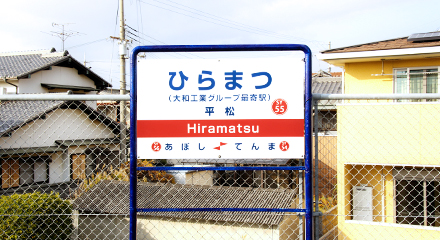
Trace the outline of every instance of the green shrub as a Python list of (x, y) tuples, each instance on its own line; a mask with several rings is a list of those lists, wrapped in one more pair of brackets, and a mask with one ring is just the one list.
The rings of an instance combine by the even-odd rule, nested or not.
[(0, 200), (0, 239), (67, 239), (73, 230), (72, 217), (71, 219), (72, 209), (69, 201), (61, 199), (58, 194), (44, 194), (36, 192), (28, 194), (16, 194), (9, 196), (2, 196)]

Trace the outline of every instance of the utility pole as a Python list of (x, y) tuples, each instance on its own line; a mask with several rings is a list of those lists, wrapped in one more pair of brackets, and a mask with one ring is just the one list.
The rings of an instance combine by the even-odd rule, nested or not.
[[(119, 37), (120, 43), (119, 41), (120, 70), (120, 95), (126, 95), (126, 83), (125, 79), (126, 73), (125, 75), (126, 68), (125, 63), (127, 52), (125, 36), (124, 8), (124, 4), (123, 0), (119, 0), (119, 14), (120, 32)], [(121, 127), (120, 136), (120, 163), (124, 163), (127, 159), (126, 157), (127, 153), (126, 144), (126, 101), (120, 101), (120, 129)]]

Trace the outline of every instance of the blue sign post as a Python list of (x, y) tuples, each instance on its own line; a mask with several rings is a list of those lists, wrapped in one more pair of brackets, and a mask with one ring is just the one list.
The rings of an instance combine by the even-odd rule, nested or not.
[[(312, 183), (312, 133), (311, 114), (312, 110), (311, 75), (311, 51), (306, 45), (294, 44), (273, 44), (269, 45), (185, 45), (151, 46), (139, 46), (133, 49), (131, 57), (131, 64), (130, 119), (130, 124), (131, 128), (130, 135), (130, 211), (130, 240), (136, 240), (137, 212), (157, 212), (208, 211), (224, 211), (247, 212), (301, 212), (305, 213), (305, 227), (306, 239), (312, 239), (312, 216), (313, 206)], [(232, 51), (236, 52), (243, 51), (302, 51), (305, 55), (305, 78), (304, 101), (304, 122), (305, 162), (304, 166), (262, 167), (137, 167), (137, 65), (137, 54), (143, 52), (216, 52)], [(305, 209), (277, 208), (137, 208), (137, 171), (144, 170), (165, 171), (200, 170), (222, 171), (227, 170), (282, 170), (305, 171)]]

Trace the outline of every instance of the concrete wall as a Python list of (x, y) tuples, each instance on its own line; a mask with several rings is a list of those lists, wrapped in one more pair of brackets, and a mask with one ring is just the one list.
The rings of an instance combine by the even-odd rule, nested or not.
[[(304, 226), (303, 224), (300, 224), (300, 217), (298, 216), (294, 213), (286, 213), (286, 214), (278, 229), (279, 231), (280, 240), (287, 240), (294, 239), (296, 240), (305, 239), (305, 235)], [(300, 234), (303, 233), (302, 237)], [(303, 223), (305, 222), (304, 220)]]
[(185, 180), (185, 184), (201, 185), (212, 186), (213, 186), (214, 182), (213, 177), (213, 171), (194, 171), (190, 172), (187, 172), (185, 175), (186, 179)]
[[(219, 223), (200, 220), (197, 221), (184, 219), (180, 220), (176, 220), (156, 218), (148, 218), (138, 216), (137, 227), (138, 235), (138, 239), (150, 240), (187, 239), (230, 239), (243, 240), (252, 239), (271, 240), (280, 239), (280, 234), (278, 229), (267, 226), (252, 225), (240, 223), (217, 222)], [(76, 232), (79, 239), (127, 239), (129, 235), (129, 221), (128, 216), (102, 215), (100, 216), (95, 215), (91, 216), (83, 215), (78, 216), (78, 228)]]

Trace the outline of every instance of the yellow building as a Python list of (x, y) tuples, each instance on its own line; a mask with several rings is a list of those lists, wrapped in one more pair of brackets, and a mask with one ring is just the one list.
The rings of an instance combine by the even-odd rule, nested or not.
[[(337, 106), (338, 116), (337, 171), (338, 185), (338, 227), (340, 239), (440, 239), (440, 102), (436, 99), (420, 99), (406, 100), (387, 100), (347, 101)], [(400, 38), (323, 51), (318, 58), (343, 69), (343, 94), (376, 94), (439, 93), (440, 41), (440, 32), (421, 34)]]

